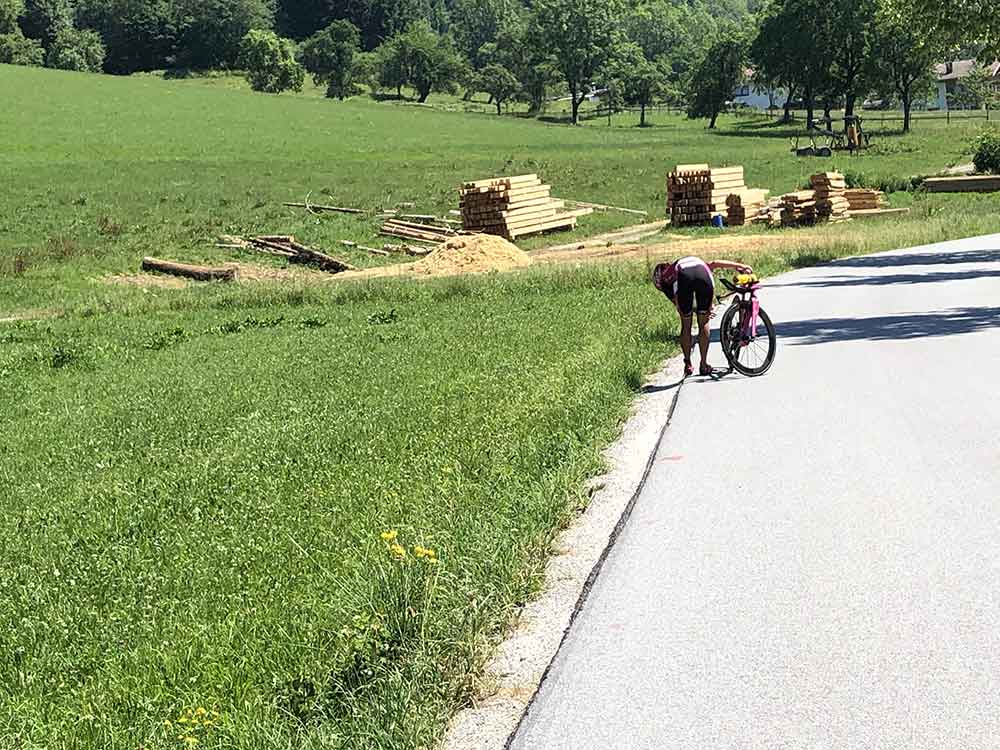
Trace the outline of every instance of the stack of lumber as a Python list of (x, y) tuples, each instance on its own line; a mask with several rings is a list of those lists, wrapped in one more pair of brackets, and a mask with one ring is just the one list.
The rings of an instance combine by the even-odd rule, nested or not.
[(677, 165), (668, 176), (667, 191), (667, 209), (673, 226), (695, 225), (709, 223), (714, 216), (727, 213), (727, 199), (730, 194), (743, 192), (745, 188), (743, 167), (710, 168), (708, 164)]
[(726, 198), (727, 214), (727, 226), (742, 226), (757, 221), (766, 220), (766, 216), (760, 219), (767, 202), (768, 191), (760, 189), (748, 189), (741, 192), (732, 193)]
[(958, 176), (934, 178), (929, 178), (923, 181), (924, 188), (930, 192), (991, 192), (1000, 191), (1000, 175), (976, 175), (972, 176)]
[(380, 234), (403, 239), (434, 244), (439, 244), (453, 237), (458, 233), (454, 230), (446, 227), (432, 226), (423, 223), (407, 221), (399, 219), (389, 219), (380, 227)]
[(784, 226), (794, 226), (814, 223), (816, 219), (816, 193), (812, 190), (806, 190), (786, 194), (781, 197), (781, 221)]
[(816, 196), (816, 214), (820, 220), (835, 222), (849, 220), (850, 216), (849, 212), (850, 204), (845, 194), (846, 190), (846, 181), (843, 175), (837, 172), (825, 172), (811, 175), (811, 184)]
[(460, 206), (464, 230), (496, 235), (512, 240), (520, 236), (553, 230), (575, 228), (577, 217), (591, 213), (593, 209), (589, 207), (577, 210), (557, 212), (565, 206), (564, 201), (553, 199), (550, 193), (550, 186), (542, 183), (536, 174), (495, 178), (463, 183), (460, 189)]
[(328, 272), (335, 273), (351, 270), (357, 270), (354, 266), (297, 242), (293, 236), (285, 235), (268, 235), (246, 238), (222, 235), (217, 243), (217, 247), (251, 249), (268, 254), (287, 258), (289, 262), (311, 265)]
[(872, 189), (847, 189), (844, 194), (849, 204), (849, 210), (853, 211), (862, 210), (877, 210), (886, 207), (887, 205), (884, 195), (881, 191)]

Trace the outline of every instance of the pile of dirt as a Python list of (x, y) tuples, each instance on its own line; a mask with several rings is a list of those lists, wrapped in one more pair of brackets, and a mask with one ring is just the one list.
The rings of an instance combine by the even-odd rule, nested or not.
[(495, 271), (505, 271), (530, 265), (531, 258), (512, 243), (500, 237), (484, 234), (458, 236), (439, 245), (427, 256), (411, 265), (412, 272), (416, 274), (433, 275), (449, 275)]

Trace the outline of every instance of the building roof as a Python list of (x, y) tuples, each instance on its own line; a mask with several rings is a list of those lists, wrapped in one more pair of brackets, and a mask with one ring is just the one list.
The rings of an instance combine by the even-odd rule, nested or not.
[[(956, 80), (968, 76), (972, 69), (976, 65), (976, 60), (972, 59), (966, 60), (957, 60), (935, 65), (935, 73), (938, 81)], [(986, 66), (986, 70), (992, 77), (996, 77), (1000, 76), (1000, 61), (996, 61)]]

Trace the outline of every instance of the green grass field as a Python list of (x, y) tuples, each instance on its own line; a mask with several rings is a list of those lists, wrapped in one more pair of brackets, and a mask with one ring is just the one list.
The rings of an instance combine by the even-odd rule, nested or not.
[[(340, 203), (370, 207), (406, 200), (438, 213), (454, 205), (458, 181), (505, 172), (538, 171), (564, 196), (645, 208), (660, 216), (665, 171), (679, 161), (743, 162), (750, 182), (782, 192), (832, 164), (885, 177), (933, 172), (961, 158), (962, 138), (917, 134), (851, 160), (794, 160), (780, 129), (729, 119), (715, 135), (677, 116), (654, 116), (652, 129), (591, 123), (581, 128), (368, 101), (330, 102), (314, 95), (263, 97), (218, 80), (117, 79), (0, 66), (10, 105), (0, 110), (7, 141), (0, 198), (0, 316), (45, 308), (53, 317), (0, 324), (0, 546), (0, 748), (351, 748), (430, 749), (453, 711), (469, 700), (477, 670), (516, 607), (536, 590), (554, 533), (587, 503), (585, 488), (647, 373), (675, 349), (676, 319), (640, 264), (562, 267), (415, 283), (200, 285), (178, 290), (145, 290), (101, 284), (103, 274), (136, 270), (141, 254), (218, 262), (235, 257), (210, 245), (217, 233), (288, 232), (322, 248), (342, 239), (372, 240), (373, 219), (308, 216), (281, 208), (281, 201), (330, 194)], [(763, 274), (850, 253), (1000, 230), (998, 197), (895, 196), (914, 208), (908, 218), (800, 231), (803, 247), (753, 256)], [(625, 224), (620, 214), (585, 217), (577, 236)]]
[[(468, 114), (358, 98), (345, 102), (328, 101), (311, 93), (275, 96), (254, 94), (228, 77), (169, 82), (150, 76), (121, 79), (44, 70), (0, 67), (7, 103), (0, 113), (0, 125), (7, 136), (2, 170), (5, 185), (0, 204), (0, 315), (34, 307), (62, 308), (69, 302), (100, 303), (109, 292), (93, 280), (108, 272), (134, 271), (144, 253), (184, 260), (227, 261), (236, 256), (211, 246), (218, 233), (290, 233), (315, 246), (337, 250), (342, 239), (376, 243), (377, 222), (370, 216), (314, 215), (280, 206), (288, 200), (323, 200), (370, 209), (413, 201), (416, 211), (440, 213), (457, 206), (456, 188), (460, 181), (504, 173), (538, 172), (558, 196), (644, 209), (655, 219), (663, 215), (665, 173), (676, 163), (700, 161), (745, 165), (748, 184), (769, 188), (775, 194), (801, 186), (812, 172), (833, 167), (878, 178), (935, 172), (963, 158), (962, 150), (975, 125), (928, 126), (906, 139), (883, 139), (865, 156), (798, 160), (788, 152), (790, 131), (765, 121), (727, 118), (715, 134), (676, 114), (653, 114), (653, 128), (633, 128), (634, 115), (619, 115), (612, 128), (597, 120), (578, 128), (486, 114)], [(607, 230), (635, 221), (626, 214), (602, 213), (582, 218), (575, 237)], [(357, 266), (386, 262), (361, 252), (338, 252)], [(529, 249), (551, 240), (528, 240)]]

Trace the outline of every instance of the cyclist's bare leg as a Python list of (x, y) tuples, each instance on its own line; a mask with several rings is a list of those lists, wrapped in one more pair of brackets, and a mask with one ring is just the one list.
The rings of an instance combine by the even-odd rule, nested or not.
[(711, 312), (697, 314), (698, 322), (698, 340), (701, 360), (700, 371), (703, 375), (710, 367), (707, 362), (707, 358), (710, 342), (710, 326)]
[(693, 344), (692, 337), (692, 315), (681, 315), (681, 322), (680, 343), (684, 359), (686, 365), (690, 364)]

